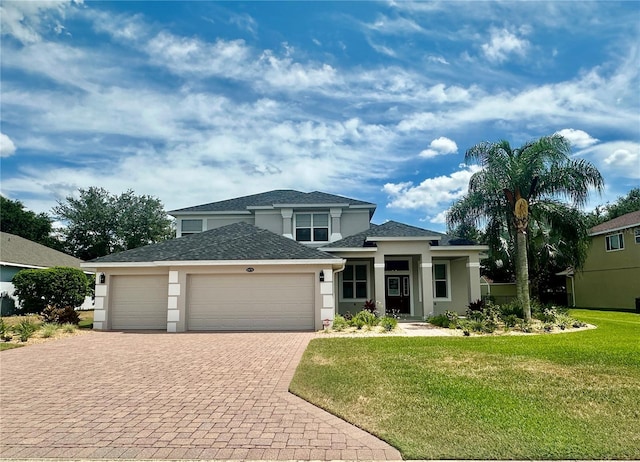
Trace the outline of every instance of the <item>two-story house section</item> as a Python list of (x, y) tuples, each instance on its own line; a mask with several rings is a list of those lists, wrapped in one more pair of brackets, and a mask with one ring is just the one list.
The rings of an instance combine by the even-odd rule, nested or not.
[(635, 211), (621, 216), (592, 228), (589, 233), (591, 240), (586, 260), (582, 269), (570, 274), (567, 286), (570, 301), (577, 307), (592, 308), (616, 308), (633, 309), (637, 307), (636, 300), (640, 299), (640, 211)]
[(344, 237), (366, 230), (377, 206), (371, 203), (320, 192), (305, 193), (293, 190), (276, 190), (274, 191), (180, 209), (168, 212), (177, 219), (177, 237), (221, 227), (231, 223), (244, 222), (255, 226), (315, 247), (340, 240)]
[(487, 248), (440, 233), (392, 221), (379, 225), (371, 223), (376, 207), (373, 203), (320, 192), (307, 193), (293, 190), (276, 190), (170, 211), (177, 221), (177, 239), (103, 257), (86, 264), (98, 272), (94, 324), (95, 329), (156, 329), (164, 327), (171, 332), (190, 330), (318, 330), (332, 321), (336, 313), (358, 312), (367, 300), (375, 300), (380, 314), (394, 312), (407, 317), (420, 318), (450, 309), (463, 313), (469, 302), (480, 298), (480, 256)]

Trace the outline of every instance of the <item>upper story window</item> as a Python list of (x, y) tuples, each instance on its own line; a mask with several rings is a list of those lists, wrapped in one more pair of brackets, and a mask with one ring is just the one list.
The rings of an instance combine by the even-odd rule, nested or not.
[(297, 213), (295, 216), (295, 237), (296, 241), (305, 242), (329, 242), (329, 213)]
[(181, 235), (183, 236), (202, 232), (203, 224), (203, 219), (182, 219), (181, 222)]
[(636, 228), (635, 231), (635, 242), (636, 244), (640, 244), (640, 228)]
[(609, 251), (620, 250), (624, 249), (624, 242), (622, 233), (617, 233), (606, 236), (606, 250)]

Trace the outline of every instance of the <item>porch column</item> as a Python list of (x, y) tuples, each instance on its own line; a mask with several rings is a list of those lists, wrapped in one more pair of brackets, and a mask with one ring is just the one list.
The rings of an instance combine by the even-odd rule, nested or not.
[(466, 265), (468, 270), (469, 282), (469, 300), (470, 302), (481, 299), (480, 278), (480, 269), (479, 256), (476, 254), (468, 256), (468, 261)]
[(430, 254), (423, 253), (421, 257), (422, 258), (421, 265), (422, 290), (423, 310), (423, 314), (425, 317), (434, 314), (433, 287), (433, 266)]
[(374, 261), (374, 270), (375, 292), (375, 300), (377, 305), (381, 306), (379, 315), (384, 316), (386, 312), (385, 281), (385, 270), (384, 255), (376, 255)]

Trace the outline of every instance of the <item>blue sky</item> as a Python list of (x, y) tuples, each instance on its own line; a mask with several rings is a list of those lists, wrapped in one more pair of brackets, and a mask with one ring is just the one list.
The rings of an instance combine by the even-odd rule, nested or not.
[(469, 177), (478, 167), (464, 165), (464, 152), (475, 143), (508, 139), (514, 146), (559, 131), (573, 143), (573, 156), (593, 162), (605, 177), (606, 191), (601, 197), (593, 193), (589, 207), (612, 200), (640, 184), (640, 2), (202, 2), (1, 2), (1, 193), (37, 212), (49, 212), (55, 202), (82, 187), (101, 186), (116, 194), (128, 189), (159, 197), (169, 210), (275, 189), (319, 190), (378, 203), (375, 223), (391, 219), (443, 232), (444, 214), (453, 201), (465, 193)]

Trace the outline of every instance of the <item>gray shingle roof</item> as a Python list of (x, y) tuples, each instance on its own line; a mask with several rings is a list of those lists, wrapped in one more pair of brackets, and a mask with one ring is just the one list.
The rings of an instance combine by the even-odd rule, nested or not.
[(79, 268), (82, 260), (29, 240), (19, 236), (4, 232), (0, 232), (0, 260), (7, 263), (12, 263), (21, 265), (43, 267), (63, 266)]
[(600, 224), (590, 229), (589, 234), (594, 235), (598, 234), (605, 233), (611, 230), (623, 229), (629, 227), (637, 226), (640, 222), (640, 210), (625, 214), (616, 218)]
[(240, 222), (200, 233), (190, 235), (110, 255), (93, 260), (92, 263), (121, 262), (174, 261), (233, 260), (278, 260), (293, 259), (297, 260), (318, 259), (336, 259), (337, 257), (316, 249), (308, 247), (290, 239), (246, 223)]
[(368, 237), (373, 241), (376, 237), (381, 238), (387, 238), (391, 237), (396, 238), (425, 237), (440, 237), (440, 241), (435, 241), (432, 245), (442, 246), (459, 245), (475, 245), (474, 242), (437, 232), (416, 227), (393, 221), (389, 221), (381, 225), (371, 224), (370, 229), (324, 246), (327, 248), (349, 248), (372, 247), (375, 245), (370, 241), (366, 241)]
[(375, 209), (375, 204), (339, 196), (316, 191), (308, 193), (292, 190), (275, 190), (272, 191), (226, 200), (174, 210), (169, 212), (171, 214), (176, 213), (199, 212), (221, 212), (244, 211), (249, 207), (270, 206), (277, 204), (335, 204), (340, 203), (370, 207)]

